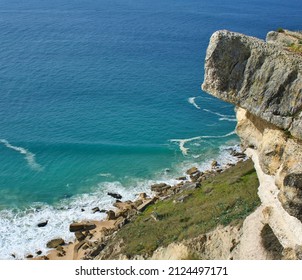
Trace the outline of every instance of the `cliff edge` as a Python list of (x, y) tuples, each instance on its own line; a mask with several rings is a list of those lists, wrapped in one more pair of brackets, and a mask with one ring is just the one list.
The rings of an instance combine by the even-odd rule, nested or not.
[(205, 77), (202, 86), (203, 90), (223, 100), (236, 105), (237, 117), (237, 133), (241, 139), (243, 148), (249, 156), (253, 159), (260, 184), (258, 192), (261, 202), (261, 206), (245, 220), (238, 258), (243, 259), (302, 259), (302, 108), (302, 33), (283, 30), (268, 33), (266, 41), (240, 34), (223, 30), (215, 32), (212, 36), (207, 50), (205, 66)]

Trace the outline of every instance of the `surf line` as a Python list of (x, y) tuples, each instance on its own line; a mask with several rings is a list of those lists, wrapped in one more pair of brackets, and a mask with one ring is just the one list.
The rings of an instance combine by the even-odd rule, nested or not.
[(179, 142), (179, 146), (182, 153), (185, 157), (188, 154), (189, 148), (186, 148), (185, 145), (187, 143), (196, 140), (207, 139), (211, 139), (224, 138), (235, 134), (235, 131), (231, 131), (230, 133), (224, 135), (212, 136), (199, 136), (191, 138), (185, 139), (171, 139), (170, 142)]
[(43, 167), (35, 161), (35, 154), (32, 153), (25, 149), (25, 148), (12, 145), (5, 139), (0, 139), (0, 143), (1, 143), (6, 147), (13, 150), (18, 152), (23, 155), (29, 166), (34, 170), (38, 171), (42, 171), (43, 169)]
[(201, 108), (196, 104), (195, 99), (198, 97), (190, 97), (189, 99), (188, 97), (188, 102), (194, 106), (196, 108), (200, 110)]

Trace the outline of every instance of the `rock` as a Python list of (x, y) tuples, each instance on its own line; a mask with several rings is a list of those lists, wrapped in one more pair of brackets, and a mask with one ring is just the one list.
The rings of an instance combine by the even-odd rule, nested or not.
[(82, 241), (83, 240), (86, 238), (86, 234), (85, 236), (82, 231), (76, 231), (75, 234), (75, 236), (78, 241)]
[(188, 182), (189, 183), (185, 183), (182, 187), (183, 190), (193, 190), (199, 187), (199, 184), (198, 183), (194, 183)]
[(155, 203), (155, 202), (158, 198), (156, 197), (151, 198), (153, 199), (149, 199), (145, 201), (144, 202), (144, 203), (137, 207), (137, 210), (141, 212), (142, 212), (149, 206)]
[(147, 194), (145, 193), (140, 193), (139, 195), (139, 199), (143, 200), (147, 199)]
[(33, 255), (30, 254), (25, 257), (27, 258), (33, 258)]
[(47, 248), (55, 248), (61, 245), (64, 245), (65, 243), (65, 241), (61, 238), (57, 238), (55, 239), (54, 239), (50, 241), (46, 244)]
[(182, 177), (178, 177), (177, 180), (179, 180), (183, 181), (187, 180), (187, 177), (185, 176), (180, 176)]
[(199, 172), (196, 172), (190, 175), (190, 178), (192, 182), (197, 182), (199, 179), (203, 174), (204, 173), (197, 171)]
[(160, 219), (162, 218), (161, 215), (156, 212), (153, 211), (150, 216), (151, 216), (151, 218), (155, 220), (156, 221), (162, 220)]
[(137, 200), (132, 204), (136, 207), (136, 208), (140, 206), (142, 203), (143, 205), (143, 200), (139, 199)]
[(37, 226), (40, 227), (44, 227), (48, 224), (48, 220), (47, 220), (44, 222), (38, 223)]
[(91, 230), (96, 228), (96, 225), (94, 223), (88, 222), (78, 222), (70, 224), (69, 229), (70, 232), (82, 231)]
[(198, 167), (193, 167), (189, 169), (185, 172), (189, 175), (191, 175), (199, 171), (197, 168)]
[(42, 251), (40, 250), (36, 252), (37, 255), (41, 255), (42, 253)]
[(116, 199), (122, 199), (122, 196), (120, 194), (116, 193), (109, 192), (106, 194)]
[(101, 212), (99, 208), (100, 207), (96, 207), (92, 208), (92, 210), (93, 213), (100, 212)]
[(211, 167), (214, 168), (218, 167), (219, 165), (217, 161), (215, 160), (213, 160), (211, 164)]
[(111, 210), (110, 210), (106, 212), (107, 216), (107, 220), (115, 220), (116, 218), (115, 212)]
[(128, 220), (124, 217), (120, 216), (120, 218), (119, 216), (114, 224), (117, 230), (118, 229), (119, 229), (127, 223), (128, 223)]
[(15, 254), (11, 254), (12, 257), (15, 258), (16, 258), (16, 255)]
[(151, 191), (157, 192), (159, 193), (164, 191), (170, 188), (171, 188), (171, 186), (166, 184), (167, 183), (158, 183), (160, 184), (155, 184), (151, 185)]
[(101, 243), (102, 244), (97, 245), (92, 251), (90, 254), (91, 257), (95, 257), (105, 248), (105, 244)]
[(191, 194), (187, 194), (189, 195), (182, 195), (174, 200), (173, 199), (173, 203), (180, 203), (184, 202), (187, 198), (191, 196)]
[(65, 253), (65, 252), (64, 248), (60, 245), (56, 247), (56, 249), (58, 252)]
[(274, 44), (269, 44), (259, 39), (230, 31), (223, 30), (215, 32), (212, 36), (207, 50), (205, 68), (205, 78), (202, 87), (203, 90), (223, 100), (245, 109), (254, 115), (284, 130), (289, 130), (292, 136), (302, 140), (302, 100), (301, 96), (302, 80), (302, 56), (294, 53), (290, 53), (282, 47)]

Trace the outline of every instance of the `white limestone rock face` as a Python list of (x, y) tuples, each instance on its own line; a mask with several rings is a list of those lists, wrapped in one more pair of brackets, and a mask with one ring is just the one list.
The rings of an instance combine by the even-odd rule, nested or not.
[(241, 139), (243, 149), (247, 150), (254, 161), (260, 184), (258, 193), (262, 203), (260, 207), (246, 219), (243, 226), (238, 255), (239, 259), (301, 259), (302, 231), (302, 106), (302, 55), (288, 50), (288, 43), (299, 43), (300, 34), (288, 31), (280, 33), (270, 32), (267, 37), (267, 42), (241, 34), (227, 31), (217, 31), (211, 37), (206, 57), (204, 82), (202, 86), (203, 90), (223, 100), (236, 105), (237, 117), (237, 133)]

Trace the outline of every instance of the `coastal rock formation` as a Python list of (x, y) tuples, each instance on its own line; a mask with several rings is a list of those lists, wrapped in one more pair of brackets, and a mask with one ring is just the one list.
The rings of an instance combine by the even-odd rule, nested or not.
[(205, 78), (201, 89), (223, 100), (236, 105), (237, 121), (237, 133), (241, 139), (243, 149), (254, 161), (260, 184), (258, 193), (262, 203), (260, 207), (244, 221), (243, 233), (238, 257), (242, 259), (300, 259), (302, 242), (302, 95), (302, 34), (283, 30), (279, 32), (270, 32), (267, 36), (267, 42), (241, 34), (227, 31), (218, 31), (213, 34), (207, 51), (205, 67)]

